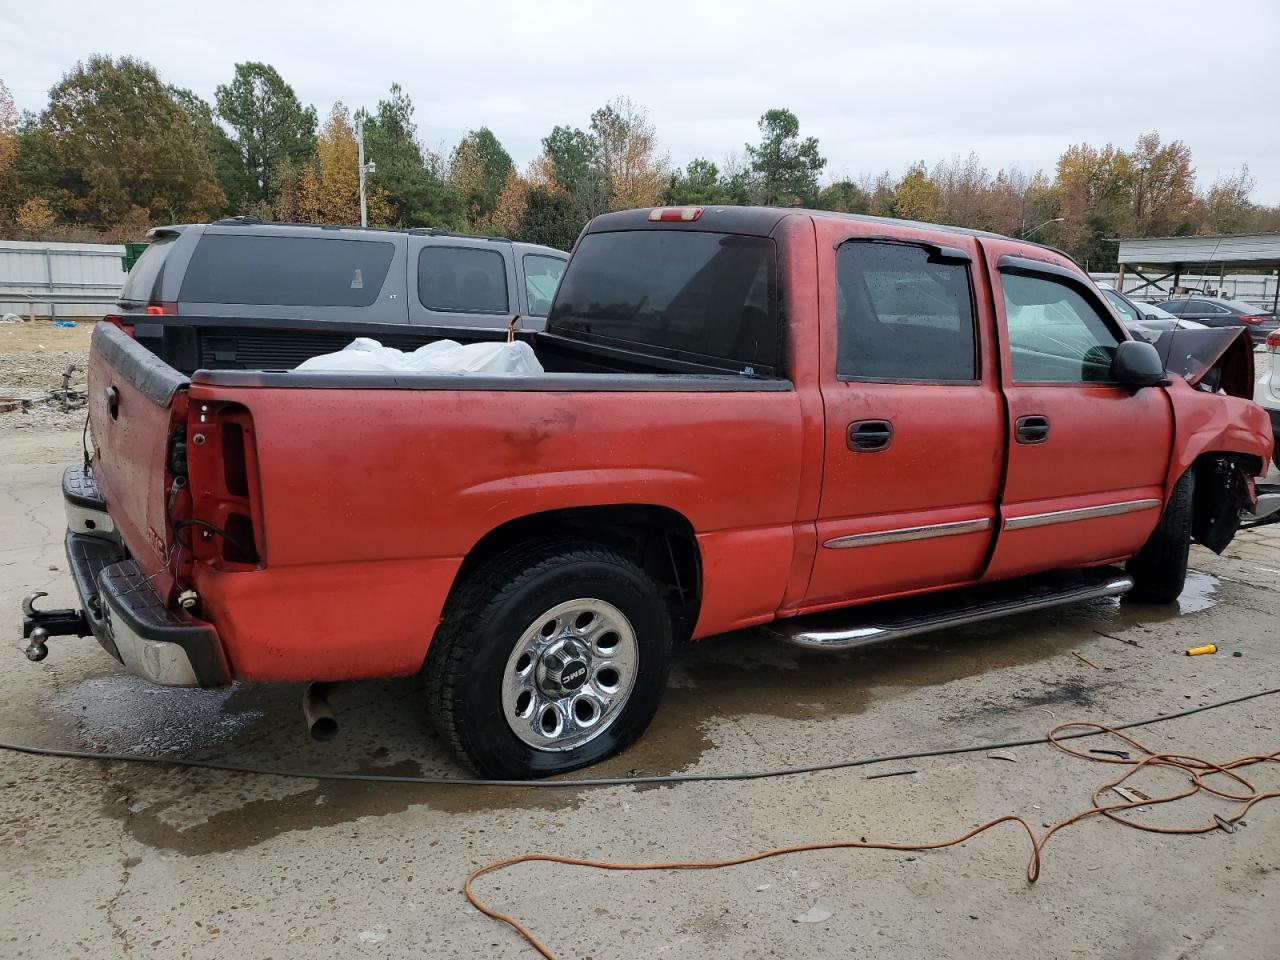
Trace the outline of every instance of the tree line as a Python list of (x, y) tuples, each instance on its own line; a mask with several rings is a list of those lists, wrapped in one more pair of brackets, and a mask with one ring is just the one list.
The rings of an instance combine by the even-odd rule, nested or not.
[(542, 141), (542, 152), (521, 171), (492, 130), (481, 126), (447, 150), (426, 148), (417, 134), (414, 103), (398, 83), (370, 110), (335, 103), (322, 119), (268, 63), (239, 63), (210, 103), (188, 90), (165, 83), (151, 65), (131, 57), (98, 56), (76, 65), (51, 89), (45, 109), (18, 115), (6, 85), (0, 80), (0, 236), (136, 241), (153, 225), (241, 215), (296, 222), (349, 224), (358, 222), (357, 125), (363, 124), (366, 158), (377, 165), (367, 182), (369, 224), (491, 233), (567, 249), (589, 218), (606, 211), (663, 204), (765, 204), (873, 214), (978, 228), (1055, 244), (1096, 268), (1114, 263), (1116, 237), (1280, 231), (1280, 208), (1256, 204), (1247, 166), (1200, 189), (1187, 145), (1146, 132), (1129, 149), (1080, 143), (1065, 148), (1053, 171), (990, 170), (972, 153), (901, 171), (822, 179), (828, 164), (815, 137), (802, 137), (798, 117), (786, 108), (769, 109), (759, 118), (759, 139), (716, 161), (702, 157), (675, 168), (659, 150), (656, 131), (644, 108), (620, 96), (593, 112), (584, 128), (556, 124)]

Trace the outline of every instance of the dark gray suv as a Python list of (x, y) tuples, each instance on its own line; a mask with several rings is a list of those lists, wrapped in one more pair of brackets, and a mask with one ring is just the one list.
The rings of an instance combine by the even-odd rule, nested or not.
[(512, 316), (520, 315), (522, 329), (541, 330), (569, 255), (559, 250), (497, 238), (457, 235), (437, 230), (388, 230), (267, 223), (239, 219), (152, 229), (150, 245), (131, 270), (121, 294), (118, 315), (109, 317), (180, 370), (240, 368), (291, 368), (308, 357), (340, 348), (356, 336), (371, 336), (388, 345), (409, 350), (449, 327), (505, 331)]

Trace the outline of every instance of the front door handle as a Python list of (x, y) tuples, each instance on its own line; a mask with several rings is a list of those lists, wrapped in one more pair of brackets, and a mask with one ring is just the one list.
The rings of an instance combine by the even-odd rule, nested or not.
[(849, 424), (847, 432), (847, 445), (850, 450), (856, 452), (877, 452), (888, 448), (893, 438), (893, 427), (890, 421), (879, 419), (855, 421)]
[(1042, 415), (1030, 415), (1017, 418), (1015, 433), (1017, 443), (1026, 445), (1039, 444), (1045, 442), (1049, 436), (1050, 424), (1049, 419)]

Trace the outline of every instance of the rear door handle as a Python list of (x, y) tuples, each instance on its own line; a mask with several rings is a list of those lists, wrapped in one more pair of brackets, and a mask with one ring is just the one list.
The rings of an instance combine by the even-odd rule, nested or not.
[(847, 445), (850, 450), (856, 452), (877, 452), (888, 448), (893, 438), (893, 427), (890, 421), (879, 419), (855, 421), (849, 424), (847, 432)]
[(1047, 417), (1040, 415), (1030, 415), (1017, 418), (1015, 433), (1017, 443), (1027, 445), (1043, 443), (1047, 440), (1050, 429), (1050, 423)]

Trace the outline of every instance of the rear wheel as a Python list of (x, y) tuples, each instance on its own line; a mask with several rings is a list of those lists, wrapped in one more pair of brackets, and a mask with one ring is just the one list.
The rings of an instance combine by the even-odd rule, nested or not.
[(454, 593), (427, 657), (427, 702), (437, 729), (459, 755), (482, 775), (501, 778), (540, 777), (589, 765), (621, 750), (644, 731), (656, 710), (670, 667), (672, 632), (669, 614), (657, 585), (632, 561), (605, 546), (563, 542), (526, 546), (495, 558), (474, 572)]
[(1191, 538), (1195, 482), (1194, 467), (1182, 475), (1178, 481), (1158, 525), (1142, 548), (1127, 564), (1127, 570), (1136, 584), (1128, 596), (1140, 601), (1155, 603), (1170, 603), (1176, 600), (1184, 589)]

